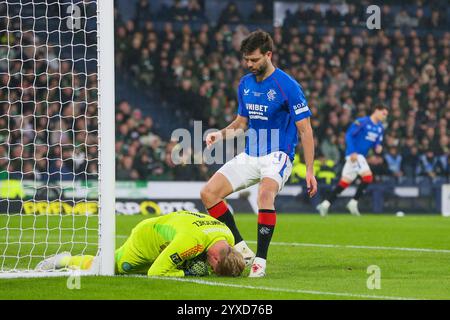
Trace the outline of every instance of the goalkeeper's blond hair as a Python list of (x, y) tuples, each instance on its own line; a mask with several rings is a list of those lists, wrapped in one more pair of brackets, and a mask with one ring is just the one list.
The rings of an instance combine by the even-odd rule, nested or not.
[(245, 262), (242, 254), (237, 251), (232, 247), (228, 247), (228, 249), (223, 250), (221, 254), (221, 259), (216, 268), (215, 273), (220, 276), (227, 276), (236, 277), (240, 275), (243, 271), (245, 267)]

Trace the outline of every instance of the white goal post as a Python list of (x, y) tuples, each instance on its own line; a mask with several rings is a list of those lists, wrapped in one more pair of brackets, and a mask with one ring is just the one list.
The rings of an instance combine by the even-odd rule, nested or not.
[(443, 184), (441, 188), (441, 214), (446, 217), (450, 217), (450, 184)]
[(114, 0), (0, 0), (0, 278), (65, 276), (73, 274), (71, 270), (63, 271), (56, 270), (40, 271), (35, 270), (37, 263), (53, 255), (67, 251), (74, 255), (92, 255), (96, 257), (90, 271), (76, 272), (81, 275), (114, 275), (115, 229), (115, 117), (114, 72)]

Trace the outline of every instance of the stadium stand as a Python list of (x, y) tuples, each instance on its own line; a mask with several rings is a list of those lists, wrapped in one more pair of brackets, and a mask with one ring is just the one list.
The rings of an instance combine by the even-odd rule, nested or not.
[[(202, 121), (203, 129), (224, 127), (236, 114), (236, 90), (239, 79), (244, 73), (239, 55), (239, 44), (248, 33), (258, 27), (271, 31), (277, 48), (272, 59), (298, 80), (303, 87), (313, 113), (312, 124), (315, 131), (318, 177), (329, 183), (337, 176), (343, 159), (345, 130), (355, 118), (366, 115), (370, 106), (376, 102), (385, 102), (391, 110), (386, 130), (384, 155), (371, 155), (368, 159), (378, 181), (395, 180), (399, 182), (426, 177), (449, 181), (450, 170), (449, 143), (450, 102), (449, 95), (450, 77), (449, 66), (450, 50), (449, 9), (438, 0), (427, 6), (418, 1), (406, 11), (398, 0), (382, 6), (382, 30), (373, 33), (365, 28), (365, 2), (347, 1), (345, 15), (335, 5), (302, 3), (295, 12), (287, 11), (283, 25), (273, 27), (273, 5), (271, 1), (202, 1), (140, 0), (120, 3), (126, 7), (116, 8), (115, 61), (118, 87), (116, 113), (117, 127), (117, 179), (168, 180), (206, 180), (216, 168), (200, 165), (175, 166), (169, 156), (177, 143), (170, 140), (170, 132), (179, 127), (192, 128), (194, 121)], [(73, 93), (69, 90), (49, 90), (48, 95), (63, 103), (46, 105), (31, 103), (39, 99), (25, 89), (31, 82), (26, 79), (10, 79), (6, 73), (8, 66), (1, 65), (0, 94), (4, 97), (22, 97), (10, 105), (4, 101), (0, 104), (0, 155), (0, 166), (3, 174), (20, 174), (24, 178), (57, 179), (88, 178), (77, 175), (77, 168), (86, 167), (95, 175), (97, 149), (86, 147), (89, 143), (75, 127), (89, 124), (89, 112), (77, 114), (76, 108), (63, 102)], [(50, 123), (38, 114), (51, 115), (60, 108), (64, 108), (68, 132), (77, 136), (76, 141), (83, 141), (83, 149), (67, 150), (58, 146), (48, 150), (41, 145), (32, 150), (19, 145), (20, 133), (3, 129), (20, 118), (14, 116), (23, 112), (23, 127), (31, 127), (38, 133)], [(35, 160), (49, 152), (61, 154), (61, 161), (53, 163)], [(9, 66), (26, 73), (32, 66), (16, 61)], [(292, 183), (301, 178), (302, 168), (297, 166), (292, 177)], [(42, 63), (41, 68), (53, 69), (51, 63)], [(29, 142), (41, 138), (29, 136), (23, 140)], [(64, 137), (41, 137), (55, 141)], [(94, 80), (87, 78), (86, 88), (93, 88), (89, 82)], [(37, 87), (45, 79), (36, 78)], [(3, 45), (7, 39), (2, 34), (0, 41)], [(295, 164), (301, 166), (301, 157)], [(7, 85), (15, 88), (8, 92)], [(90, 89), (82, 94), (89, 95)], [(210, 6), (218, 4), (215, 10)]]
[[(142, 20), (140, 13), (117, 27), (117, 56), (121, 57), (117, 65), (121, 73), (128, 73), (143, 90), (156, 90), (166, 99), (176, 115), (187, 120), (184, 126), (188, 126), (195, 120), (203, 121), (210, 128), (223, 127), (233, 119), (236, 111), (235, 89), (243, 71), (240, 64), (239, 43), (253, 28), (262, 27), (271, 31), (276, 45), (274, 62), (282, 66), (300, 82), (306, 92), (313, 115), (313, 126), (315, 131), (318, 162), (332, 160), (334, 172), (338, 172), (343, 158), (344, 132), (354, 118), (366, 115), (370, 106), (377, 101), (390, 105), (391, 111), (388, 123), (384, 155), (370, 155), (369, 161), (379, 179), (392, 179), (413, 178), (417, 176), (449, 177), (448, 124), (450, 117), (450, 104), (448, 100), (449, 71), (448, 62), (450, 50), (446, 10), (441, 11), (438, 6), (424, 6), (418, 0), (413, 12), (407, 12), (397, 3), (382, 6), (383, 28), (380, 32), (370, 32), (365, 28), (364, 3), (349, 3), (347, 15), (341, 15), (335, 5), (301, 5), (296, 12), (287, 14), (282, 26), (274, 27), (262, 18), (272, 17), (265, 10), (271, 3), (253, 1), (254, 12), (239, 12), (241, 3), (228, 2), (214, 20), (207, 22), (208, 12), (193, 16), (176, 12), (189, 12), (189, 7), (208, 7), (200, 1), (189, 1), (189, 6), (183, 8), (180, 1), (175, 1), (173, 5), (165, 4), (148, 11), (147, 19)], [(202, 22), (198, 24), (197, 16), (202, 16)], [(147, 6), (147, 0), (138, 3)], [(187, 178), (195, 179), (195, 174)]]

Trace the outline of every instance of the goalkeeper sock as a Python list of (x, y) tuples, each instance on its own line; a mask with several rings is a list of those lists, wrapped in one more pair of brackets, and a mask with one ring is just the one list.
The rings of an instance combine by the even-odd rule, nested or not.
[(233, 216), (231, 212), (228, 208), (224, 201), (221, 201), (215, 205), (207, 210), (209, 214), (213, 217), (226, 224), (227, 226), (231, 231), (234, 237), (235, 241), (235, 243), (238, 243), (243, 240), (243, 239), (238, 230)]
[(258, 215), (258, 225), (257, 246), (257, 250), (256, 257), (267, 259), (267, 254), (270, 243), (274, 230), (276, 222), (276, 211), (268, 209), (260, 209)]
[(327, 200), (331, 203), (334, 202), (334, 201), (340, 193), (350, 185), (350, 184), (342, 180), (340, 180), (338, 184), (334, 189), (331, 194), (328, 198)]
[(90, 269), (91, 266), (94, 259), (94, 256), (90, 255), (85, 255), (81, 256), (71, 256), (65, 257), (59, 261), (60, 264), (65, 266), (71, 269), (77, 269), (86, 270)]

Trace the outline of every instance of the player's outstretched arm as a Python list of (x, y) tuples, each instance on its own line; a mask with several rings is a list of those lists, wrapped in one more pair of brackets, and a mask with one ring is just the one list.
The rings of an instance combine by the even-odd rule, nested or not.
[(236, 119), (232, 122), (225, 128), (219, 131), (213, 132), (208, 134), (206, 138), (206, 144), (208, 148), (213, 144), (222, 139), (228, 139), (233, 138), (244, 133), (247, 128), (248, 118), (243, 116), (237, 115)]
[(296, 124), (301, 140), (304, 152), (305, 162), (307, 168), (306, 177), (306, 182), (308, 190), (308, 196), (313, 197), (317, 192), (317, 182), (314, 176), (313, 164), (314, 160), (314, 141), (312, 128), (310, 122), (310, 118), (308, 117), (296, 122)]

